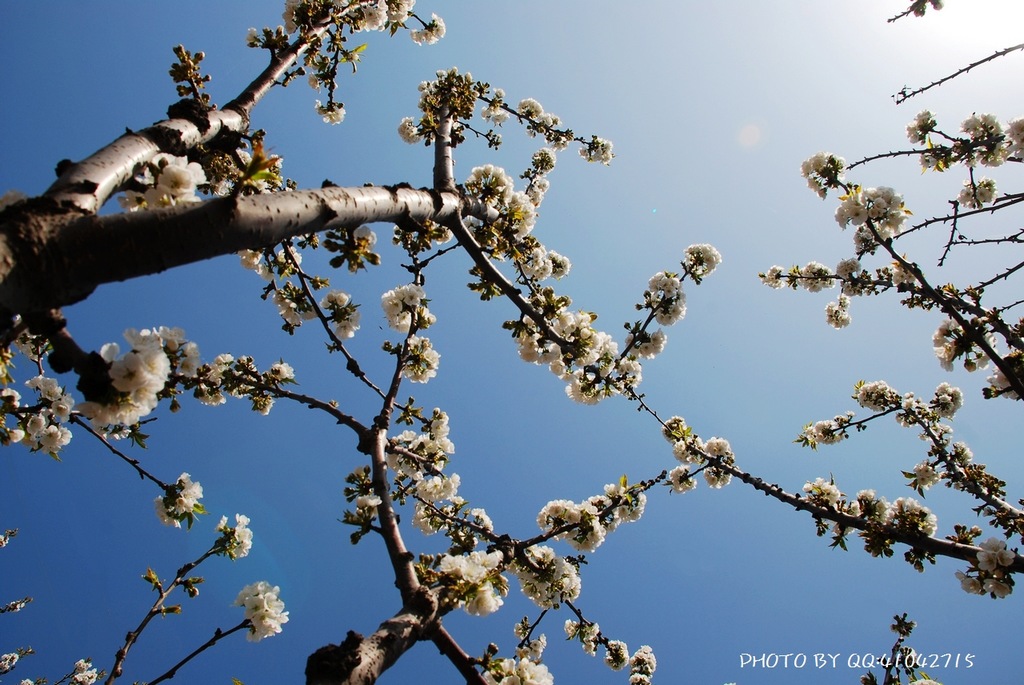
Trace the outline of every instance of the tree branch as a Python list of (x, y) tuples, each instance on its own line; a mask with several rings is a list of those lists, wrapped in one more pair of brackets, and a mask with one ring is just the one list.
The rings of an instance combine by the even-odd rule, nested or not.
[(476, 667), (476, 660), (467, 654), (443, 626), (438, 626), (431, 636), (432, 641), (438, 648), (441, 654), (448, 658), (466, 680), (467, 685), (488, 685)]
[[(840, 512), (834, 509), (821, 507), (797, 495), (787, 492), (775, 484), (771, 484), (732, 465), (717, 461), (714, 465), (761, 492), (800, 511), (806, 511), (816, 518), (832, 521), (845, 528), (867, 531), (869, 527), (869, 520)], [(902, 534), (890, 527), (882, 529), (895, 541), (929, 553), (963, 560), (974, 563), (978, 553), (983, 550), (979, 547), (921, 535), (911, 537)], [(1016, 554), (1013, 563), (1007, 568), (1013, 572), (1024, 572), (1024, 557)]]
[(380, 624), (376, 632), (366, 638), (350, 630), (342, 644), (322, 646), (308, 658), (305, 672), (307, 685), (373, 685), (384, 671), (396, 662), (398, 658), (423, 638), (438, 616), (438, 603), (432, 592), (423, 587), (397, 614)]
[(250, 619), (245, 619), (241, 623), (226, 631), (216, 629), (213, 636), (163, 674), (153, 680), (148, 682), (147, 685), (154, 685), (174, 678), (180, 668), (204, 651), (210, 648), (222, 639), (240, 630), (250, 627), (252, 624)]
[(974, 68), (981, 65), (1015, 51), (1024, 49), (1024, 43), (995, 52), (987, 57), (972, 63), (947, 76), (920, 88), (911, 91), (905, 87), (893, 97), (897, 105), (901, 104), (912, 97), (938, 86), (968, 72)]
[(86, 213), (94, 213), (133, 176), (138, 165), (147, 162), (160, 152), (181, 155), (201, 144), (211, 141), (223, 132), (243, 133), (248, 129), (250, 111), (305, 51), (311, 38), (323, 34), (328, 24), (324, 22), (272, 58), (270, 65), (234, 99), (221, 110), (211, 110), (201, 114), (193, 108), (190, 118), (173, 117), (136, 132), (130, 131), (80, 162), (68, 166), (44, 195), (60, 204), (75, 207)]
[(433, 173), (433, 188), (439, 192), (454, 192), (456, 188), (454, 178), (454, 163), (452, 155), (451, 132), (453, 120), (447, 107), (443, 107), (438, 115), (440, 119), (435, 136), (434, 149), (435, 158)]
[(21, 203), (4, 214), (0, 229), (0, 306), (11, 313), (43, 311), (84, 299), (99, 285), (161, 272), (167, 269), (246, 249), (266, 247), (289, 237), (376, 222), (395, 222), (405, 218), (442, 223), (462, 212), (484, 218), (492, 217), (494, 211), (479, 201), (464, 199), (454, 193), (443, 193), (399, 187), (328, 188), (316, 190), (216, 199), (192, 205), (103, 216), (71, 216), (45, 199)]

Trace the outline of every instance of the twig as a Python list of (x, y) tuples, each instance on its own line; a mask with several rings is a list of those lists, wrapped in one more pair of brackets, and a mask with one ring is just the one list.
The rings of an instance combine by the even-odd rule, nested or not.
[(173, 679), (180, 668), (204, 651), (210, 648), (220, 640), (240, 630), (247, 628), (252, 625), (250, 619), (245, 619), (238, 625), (226, 631), (221, 631), (219, 628), (215, 630), (214, 635), (202, 645), (188, 655), (172, 667), (166, 672), (155, 679), (148, 682), (148, 685), (156, 685), (166, 680)]
[(1024, 49), (1024, 43), (1022, 43), (994, 53), (985, 58), (972, 63), (945, 77), (931, 83), (926, 86), (910, 91), (905, 87), (893, 97), (897, 105), (901, 104), (907, 100), (932, 88), (940, 85), (968, 72), (976, 67), (1018, 50)]

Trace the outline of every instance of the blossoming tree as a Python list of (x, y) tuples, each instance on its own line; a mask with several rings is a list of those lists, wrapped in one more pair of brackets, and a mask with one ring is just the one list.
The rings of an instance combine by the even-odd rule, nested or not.
[[(328, 124), (344, 123), (338, 79), (360, 60), (362, 34), (407, 32), (416, 44), (435, 44), (446, 32), (442, 18), (414, 13), (412, 0), (287, 0), (281, 27), (249, 30), (248, 46), (267, 52), (269, 65), (235, 99), (215, 107), (206, 91), (203, 56), (179, 46), (171, 73), (181, 97), (161, 123), (126, 134), (79, 162), (61, 162), (56, 183), (36, 198), (8, 192), (0, 210), (0, 305), (4, 339), (1, 441), (7, 446), (60, 457), (75, 439), (96, 440), (152, 488), (156, 517), (164, 526), (193, 528), (206, 512), (199, 476), (144, 464), (135, 454), (147, 444), (144, 427), (163, 406), (173, 412), (189, 401), (215, 406), (239, 399), (264, 416), (278, 403), (294, 403), (327, 417), (352, 439), (342, 519), (356, 544), (377, 537), (383, 544), (398, 597), (369, 636), (353, 632), (310, 653), (304, 672), (308, 683), (371, 683), (418, 642), (432, 642), (467, 683), (552, 683), (543, 655), (555, 609), (564, 613), (557, 629), (633, 683), (649, 683), (657, 665), (650, 646), (630, 649), (578, 604), (587, 560), (619, 526), (640, 520), (652, 491), (689, 492), (701, 481), (716, 490), (735, 480), (813, 518), (818, 534), (844, 550), (854, 534), (872, 556), (892, 556), (898, 548), (918, 571), (942, 556), (958, 561), (960, 586), (969, 593), (1005, 599), (1024, 563), (1012, 545), (1024, 535), (1024, 513), (998, 477), (976, 462), (966, 442), (953, 442), (950, 421), (963, 403), (963, 392), (945, 382), (926, 396), (899, 392), (883, 381), (860, 382), (853, 394), (864, 415), (851, 412), (808, 424), (797, 440), (810, 448), (835, 444), (888, 414), (921, 436), (928, 454), (904, 476), (919, 497), (939, 482), (964, 494), (988, 527), (958, 523), (944, 536), (932, 511), (915, 497), (884, 498), (872, 489), (846, 494), (833, 478), (817, 477), (793, 493), (741, 467), (727, 438), (706, 435), (641, 394), (642, 364), (664, 352), (670, 328), (686, 315), (685, 282), (700, 285), (723, 261), (715, 246), (696, 242), (647, 281), (621, 339), (595, 326), (597, 315), (578, 306), (554, 284), (570, 272), (571, 260), (541, 242), (538, 218), (557, 159), (568, 151), (588, 162), (612, 163), (612, 143), (595, 135), (579, 135), (533, 98), (516, 97), (456, 69), (439, 71), (419, 88), (418, 114), (400, 120), (397, 135), (431, 153), (432, 183), (417, 190), (398, 177), (393, 184), (301, 190), (285, 178), (265, 132), (251, 129), (252, 111), (275, 86), (305, 79), (320, 94), (314, 110)], [(418, 404), (407, 393), (444, 373), (429, 329), (439, 321), (427, 281), (457, 253), (470, 260), (471, 292), (504, 308), (505, 328), (524, 362), (547, 367), (576, 403), (632, 402), (641, 413), (636, 430), (661, 431), (672, 466), (637, 476), (613, 476), (602, 491), (580, 500), (552, 499), (536, 515), (536, 530), (514, 532), (462, 495), (447, 411)], [(950, 213), (915, 223), (896, 189), (861, 187), (850, 178), (862, 166), (823, 152), (805, 161), (801, 172), (820, 198), (839, 197), (836, 221), (855, 230), (853, 250), (838, 266), (771, 267), (760, 277), (771, 288), (843, 291), (825, 312), (836, 329), (850, 324), (851, 297), (900, 292), (903, 306), (939, 311), (947, 318), (932, 340), (941, 365), (990, 370), (986, 398), (1024, 398), (1024, 321), (1011, 318), (1020, 301), (1001, 288), (1022, 266), (1014, 263), (966, 285), (938, 285), (902, 246), (905, 237), (939, 224), (949, 227), (943, 255), (973, 245), (1015, 246), (1021, 232), (982, 239), (968, 229), (971, 220), (1016, 206), (1021, 194), (999, 194), (994, 180), (975, 171), (1024, 159), (1024, 120), (973, 114), (956, 131), (924, 111), (906, 129), (912, 148), (881, 157), (916, 156), (927, 171), (967, 174)], [(233, 253), (264, 281), (262, 296), (275, 306), (285, 333), (316, 327), (345, 386), (340, 401), (307, 394), (288, 360), (264, 363), (250, 356), (204, 356), (181, 329), (163, 326), (125, 332), (126, 343), (83, 349), (61, 309), (85, 299), (99, 286)], [(168, 576), (148, 568), (143, 578), (157, 596), (100, 671), (86, 658), (62, 679), (72, 683), (115, 682), (130, 669), (132, 652), (156, 619), (183, 611), (171, 597), (199, 595), (198, 566), (214, 556), (244, 559), (254, 545), (249, 515), (220, 516), (210, 547)], [(260, 579), (237, 593), (243, 619), (190, 650), (151, 683), (162, 682), (236, 631), (256, 641), (278, 635), (290, 620), (281, 587)], [(535, 604), (536, 613), (515, 623), (515, 644), (470, 654), (445, 624), (452, 611), (483, 617), (499, 611), (515, 586)], [(377, 305), (336, 284), (364, 278), (388, 253), (401, 262), (408, 279), (379, 293), (384, 334), (373, 361), (354, 351)], [(459, 146), (501, 147), (501, 132), (515, 126), (538, 143), (526, 169), (517, 175), (488, 162), (456, 177), (455, 158)], [(896, 663), (910, 624), (897, 619), (898, 640), (883, 680), (900, 682)], [(3, 656), (0, 673), (11, 671), (32, 650), (24, 646)], [(446, 538), (441, 550), (419, 545), (419, 533)], [(3, 612), (15, 613), (32, 601), (28, 597), (8, 603)], [(933, 1), (913, 3), (906, 13), (922, 14)], [(100, 212), (116, 196), (122, 211)]]

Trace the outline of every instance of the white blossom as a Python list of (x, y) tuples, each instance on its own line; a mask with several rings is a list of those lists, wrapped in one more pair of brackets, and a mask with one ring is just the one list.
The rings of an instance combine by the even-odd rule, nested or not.
[(994, 537), (991, 537), (979, 545), (982, 549), (977, 556), (977, 565), (980, 570), (987, 571), (993, 571), (1002, 566), (1011, 566), (1017, 556), (1010, 550), (1008, 550), (1005, 541)]
[(280, 590), (279, 586), (272, 586), (264, 580), (248, 585), (242, 589), (235, 601), (235, 605), (244, 607), (246, 617), (251, 623), (247, 636), (248, 640), (255, 642), (267, 637), (271, 637), (281, 632), (283, 624), (289, 622), (288, 612), (284, 610), (285, 604), (279, 599)]

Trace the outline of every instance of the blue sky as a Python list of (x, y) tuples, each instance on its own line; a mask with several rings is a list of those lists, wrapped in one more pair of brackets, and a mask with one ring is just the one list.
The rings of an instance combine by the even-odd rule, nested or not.
[[(721, 251), (725, 263), (699, 288), (688, 288), (688, 317), (670, 331), (666, 354), (645, 365), (643, 391), (662, 415), (680, 414), (702, 435), (728, 437), (741, 466), (791, 491), (831, 473), (845, 493), (872, 486), (890, 499), (910, 494), (901, 475), (925, 456), (915, 435), (889, 421), (836, 447), (812, 453), (791, 443), (804, 424), (854, 408), (849, 396), (856, 381), (884, 379), (900, 390), (927, 395), (944, 379), (963, 387), (968, 400), (954, 427), (1018, 498), (1022, 479), (1016, 405), (981, 400), (982, 376), (943, 372), (930, 351), (937, 316), (901, 310), (893, 298), (854, 302), (852, 327), (838, 333), (824, 323), (824, 306), (835, 293), (772, 292), (757, 283), (758, 270), (814, 260), (833, 265), (853, 250), (831, 217), (835, 206), (807, 191), (797, 171), (802, 160), (823, 148), (852, 159), (905, 146), (904, 125), (926, 107), (951, 129), (973, 111), (1021, 117), (1015, 56), (897, 108), (889, 97), (905, 84), (923, 84), (1015, 41), (1024, 11), (1011, 2), (950, 0), (948, 8), (925, 19), (885, 24), (901, 3), (878, 0), (844, 4), (789, 0), (772, 3), (649, 2), (631, 12), (612, 2), (420, 2), (416, 10), (443, 16), (448, 35), (434, 47), (373, 35), (356, 77), (342, 81), (345, 123), (326, 127), (313, 112), (314, 94), (302, 83), (271, 93), (253, 120), (298, 185), (430, 182), (430, 151), (402, 143), (394, 132), (400, 118), (415, 115), (418, 83), (453, 65), (506, 90), (510, 101), (533, 96), (580, 133), (611, 139), (618, 157), (608, 169), (562, 153), (536, 231), (542, 242), (573, 259), (573, 273), (559, 285), (579, 307), (597, 312), (602, 329), (618, 335), (653, 272), (676, 267), (686, 245), (709, 241)], [(144, 463), (169, 480), (185, 470), (204, 485), (209, 516), (189, 533), (161, 527), (152, 512), (153, 489), (80, 434), (59, 463), (16, 446), (0, 454), (0, 528), (20, 528), (19, 537), (0, 554), (1, 602), (31, 594), (36, 600), (20, 614), (0, 616), (0, 653), (30, 644), (38, 652), (4, 680), (60, 676), (85, 655), (103, 668), (152, 600), (140, 576), (149, 565), (164, 577), (209, 546), (220, 514), (247, 513), (257, 537), (249, 559), (207, 561), (201, 596), (147, 631), (130, 657), (124, 682), (152, 679), (213, 632), (241, 620), (231, 603), (241, 586), (262, 578), (279, 585), (292, 618), (281, 635), (254, 646), (237, 637), (207, 654), (179, 676), (189, 683), (298, 682), (308, 653), (352, 629), (367, 633), (399, 606), (381, 544), (369, 538), (353, 549), (341, 524), (343, 478), (356, 464), (353, 438), (324, 418), (280, 404), (262, 418), (236, 402), (215, 409), (186, 402), (180, 414), (159, 413)], [(651, 492), (644, 520), (614, 532), (585, 568), (580, 606), (614, 639), (653, 646), (660, 662), (655, 682), (756, 685), (856, 682), (861, 670), (845, 668), (850, 655), (887, 651), (891, 616), (905, 611), (921, 625), (910, 643), (925, 653), (976, 654), (973, 669), (932, 669), (943, 683), (1011, 683), (1007, 657), (1018, 644), (1019, 598), (996, 601), (963, 594), (952, 574), (963, 565), (942, 559), (921, 576), (900, 560), (830, 550), (808, 519), (736, 483), (720, 491)], [(0, 118), (0, 188), (42, 193), (62, 158), (80, 159), (129, 129), (159, 120), (176, 95), (166, 73), (175, 43), (206, 52), (213, 100), (227, 102), (261, 67), (264, 56), (243, 46), (247, 27), (278, 24), (282, 2), (189, 0), (176, 3), (5, 3), (0, 6), (0, 58), (9, 66)], [(450, 414), (462, 494), (514, 535), (533, 535), (536, 513), (551, 498), (582, 500), (625, 473), (640, 480), (675, 464), (655, 424), (624, 401), (575, 407), (548, 371), (521, 363), (500, 322), (515, 315), (504, 302), (482, 303), (464, 288), (469, 260), (456, 254), (426, 282), (442, 364), (438, 379), (407, 391)], [(87, 349), (120, 339), (125, 327), (181, 326), (209, 360), (218, 353), (252, 354), (263, 367), (284, 357), (307, 392), (358, 402), (344, 371), (312, 330), (284, 335), (273, 306), (259, 299), (263, 281), (227, 257), (130, 283), (101, 287), (90, 300), (65, 310), (75, 337)], [(870, 164), (851, 177), (865, 185), (895, 186), (918, 217), (941, 212), (963, 178), (922, 176), (915, 161)], [(334, 282), (363, 302), (363, 327), (351, 347), (369, 369), (379, 360), (378, 293), (407, 281), (397, 253), (386, 251), (379, 271)], [(455, 613), (445, 623), (470, 653), (480, 653), (491, 640), (511, 652), (513, 622), (536, 613), (514, 586), (502, 612), (483, 620)], [(547, 662), (560, 683), (627, 681), (561, 638), (563, 615), (549, 617)], [(469, 142), (457, 151), (457, 178), (484, 161), (524, 169), (536, 144), (508, 125), (500, 152)], [(382, 681), (454, 682), (458, 676), (428, 644), (409, 653)], [(839, 653), (837, 669), (740, 669), (742, 653)], [(954, 522), (976, 523), (965, 499), (934, 488), (926, 499), (946, 535)], [(948, 268), (950, 281), (985, 261), (962, 254)], [(437, 551), (439, 542), (410, 531), (406, 539), (415, 551)], [(917, 261), (934, 264), (935, 236)]]

